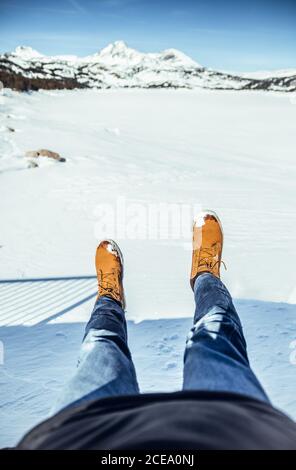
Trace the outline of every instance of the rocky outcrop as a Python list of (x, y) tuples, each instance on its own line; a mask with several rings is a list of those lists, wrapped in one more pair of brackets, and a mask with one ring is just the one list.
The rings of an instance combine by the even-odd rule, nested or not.
[(44, 157), (49, 158), (60, 162), (64, 162), (67, 160), (66, 159), (60, 156), (60, 154), (47, 149), (38, 149), (40, 150), (32, 151), (27, 151), (25, 155), (26, 158), (33, 160), (37, 159), (40, 157)]

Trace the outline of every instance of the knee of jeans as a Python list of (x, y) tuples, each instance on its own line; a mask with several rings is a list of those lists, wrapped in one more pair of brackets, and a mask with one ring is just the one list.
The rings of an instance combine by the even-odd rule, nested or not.
[(130, 352), (125, 340), (122, 336), (112, 331), (104, 329), (90, 329), (83, 341), (81, 346), (77, 364), (78, 367), (92, 352), (99, 343), (108, 347), (108, 346), (113, 348), (113, 352), (116, 349), (125, 355), (129, 360), (131, 357)]
[(187, 349), (191, 348), (195, 340), (201, 333), (206, 336), (213, 340), (217, 339), (219, 335), (223, 334), (224, 335), (232, 334), (235, 328), (240, 327), (236, 323), (231, 317), (225, 309), (216, 306), (212, 308), (209, 312), (197, 321), (195, 323), (191, 329), (187, 337), (186, 344)]
[(101, 341), (105, 341), (109, 339), (114, 341), (114, 337), (119, 335), (115, 333), (107, 330), (90, 329), (83, 341), (80, 350), (77, 366), (79, 366), (84, 359), (93, 351), (97, 344)]
[(92, 345), (97, 342), (102, 338), (107, 338), (113, 336), (117, 336), (117, 334), (112, 331), (104, 329), (99, 329), (91, 328), (88, 332), (82, 343), (82, 347), (86, 347), (86, 349), (91, 345)]

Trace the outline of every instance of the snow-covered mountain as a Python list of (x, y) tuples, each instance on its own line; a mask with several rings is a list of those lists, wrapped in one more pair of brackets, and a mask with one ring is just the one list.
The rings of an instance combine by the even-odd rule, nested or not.
[(12, 52), (0, 55), (0, 79), (6, 87), (15, 88), (19, 90), (37, 89), (42, 88), (48, 89), (61, 88), (157, 88), (194, 88), (199, 87), (213, 89), (257, 89), (279, 91), (296, 91), (296, 73), (290, 72), (265, 76), (249, 76), (216, 71), (204, 67), (176, 49), (170, 49), (157, 53), (142, 53), (129, 47), (122, 41), (116, 41), (94, 54), (86, 57), (68, 56), (45, 56), (29, 47), (19, 46)]

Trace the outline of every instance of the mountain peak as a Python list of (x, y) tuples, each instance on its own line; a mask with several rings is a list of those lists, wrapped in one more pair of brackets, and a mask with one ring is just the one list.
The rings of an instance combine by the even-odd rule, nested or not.
[(107, 46), (100, 50), (99, 53), (100, 55), (124, 53), (129, 50), (129, 48), (125, 42), (120, 40), (121, 41), (116, 41), (107, 45)]
[(118, 40), (111, 44), (113, 47), (113, 49), (122, 50), (128, 49), (128, 47), (126, 43), (122, 40)]
[(41, 57), (42, 57), (42, 54), (35, 50), (31, 47), (27, 46), (19, 46), (11, 53), (16, 56), (27, 60), (36, 58)]
[(180, 67), (184, 66), (193, 67), (202, 67), (188, 56), (176, 49), (168, 49), (158, 53), (143, 53), (131, 48), (123, 41), (119, 40), (109, 44), (92, 57), (92, 60), (107, 63), (114, 65), (129, 65), (143, 63), (147, 65), (155, 66), (156, 63), (159, 68), (161, 63), (165, 64), (170, 67), (175, 66)]
[(100, 50), (96, 55), (101, 61), (111, 63), (138, 62), (139, 62), (144, 55), (139, 52), (129, 47), (124, 41), (120, 40), (106, 46), (106, 47)]

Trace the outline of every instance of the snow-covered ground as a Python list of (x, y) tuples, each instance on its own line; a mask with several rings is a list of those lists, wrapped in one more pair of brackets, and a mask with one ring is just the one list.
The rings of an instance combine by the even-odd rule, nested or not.
[[(0, 278), (27, 281), (14, 283), (0, 283), (0, 338), (4, 347), (4, 364), (0, 366), (0, 445), (12, 445), (27, 428), (44, 418), (66, 378), (72, 373), (85, 321), (89, 315), (95, 291), (95, 279), (82, 277), (94, 275), (93, 257), (98, 240), (107, 234), (119, 241), (125, 258), (125, 285), (127, 294), (130, 341), (142, 391), (175, 390), (180, 386), (182, 356), (186, 334), (191, 322), (193, 302), (188, 280), (190, 265), (190, 222), (185, 217), (183, 237), (164, 233), (155, 219), (149, 219), (150, 210), (168, 205), (173, 225), (183, 209), (211, 208), (217, 211), (223, 223), (225, 238), (224, 260), (227, 266), (222, 278), (235, 298), (244, 326), (252, 362), (275, 404), (296, 418), (294, 347), (296, 338), (295, 232), (296, 228), (295, 195), (296, 101), (291, 96), (259, 92), (213, 92), (202, 90), (156, 90), (62, 91), (20, 94), (6, 90), (0, 98)], [(40, 168), (29, 168), (23, 153), (45, 147), (60, 153), (67, 161), (63, 163), (40, 160)], [(115, 217), (107, 220), (108, 228), (104, 230), (101, 217), (107, 209)], [(155, 229), (154, 237), (147, 237), (150, 229)], [(40, 281), (28, 282), (31, 277)]]

